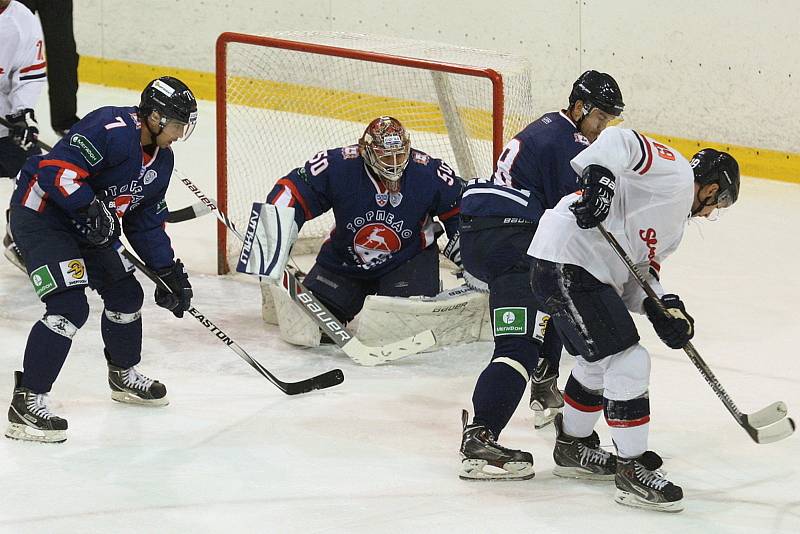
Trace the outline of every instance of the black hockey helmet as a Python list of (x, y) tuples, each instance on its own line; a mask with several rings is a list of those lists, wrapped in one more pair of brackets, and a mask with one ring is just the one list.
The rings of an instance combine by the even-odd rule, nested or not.
[(592, 108), (596, 107), (608, 114), (619, 117), (624, 108), (624, 104), (621, 91), (617, 83), (611, 75), (593, 70), (586, 70), (574, 83), (569, 98), (570, 107), (577, 101), (582, 100), (586, 115), (590, 112)]
[(161, 115), (160, 126), (162, 130), (168, 121), (176, 121), (185, 125), (183, 140), (186, 140), (191, 134), (197, 121), (197, 103), (193, 94), (186, 84), (176, 78), (168, 76), (163, 76), (148, 83), (142, 93), (139, 108), (139, 115), (144, 120), (154, 111)]
[(693, 169), (695, 182), (702, 186), (713, 184), (718, 184), (719, 188), (716, 197), (716, 204), (721, 208), (730, 207), (738, 198), (740, 183), (740, 175), (738, 163), (730, 154), (710, 148), (705, 148), (696, 153), (692, 158), (690, 164)]

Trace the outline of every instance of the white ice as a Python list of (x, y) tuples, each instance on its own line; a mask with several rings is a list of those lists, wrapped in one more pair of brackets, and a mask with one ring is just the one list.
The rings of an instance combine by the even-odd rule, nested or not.
[[(146, 294), (142, 371), (166, 383), (171, 405), (153, 409), (121, 405), (110, 400), (99, 330), (100, 300), (91, 293), (92, 317), (76, 337), (70, 355), (53, 390), (54, 411), (69, 419), (68, 441), (57, 446), (0, 439), (0, 532), (265, 532), (274, 533), (483, 532), (704, 533), (800, 533), (800, 443), (797, 436), (771, 445), (757, 445), (739, 428), (682, 352), (665, 349), (645, 320), (639, 322), (643, 343), (653, 354), (650, 447), (664, 455), (669, 476), (684, 487), (686, 511), (673, 515), (626, 508), (613, 503), (613, 483), (564, 480), (551, 475), (553, 429), (536, 430), (525, 398), (500, 443), (535, 453), (537, 477), (525, 482), (465, 482), (457, 479), (461, 408), (470, 408), (474, 381), (490, 357), (491, 344), (478, 343), (414, 357), (384, 367), (360, 368), (335, 349), (299, 350), (280, 341), (276, 328), (261, 323), (257, 285), (243, 279), (215, 276), (214, 222), (209, 217), (168, 227), (178, 254), (188, 264), (195, 291), (194, 304), (264, 365), (284, 380), (299, 380), (339, 366), (347, 376), (342, 386), (295, 397), (285, 396), (191, 318), (179, 320), (152, 304), (152, 284), (141, 278)], [(695, 346), (745, 413), (782, 399), (800, 417), (798, 340), (800, 185), (745, 178), (740, 201), (720, 221), (691, 224), (681, 250), (665, 264), (664, 287), (681, 295), (697, 324)], [(20, 368), (28, 330), (43, 312), (26, 278), (4, 259), (0, 259), (0, 390), (10, 399), (13, 371)], [(208, 192), (214, 192), (214, 106), (203, 101), (199, 126), (190, 142), (176, 148), (177, 165)], [(137, 93), (83, 85), (80, 91), (81, 114), (100, 105), (137, 103)], [(191, 203), (192, 196), (177, 182), (168, 194), (173, 209)], [(47, 125), (46, 97), (38, 110), (45, 141), (55, 141)], [(7, 203), (11, 182), (1, 180), (0, 202)], [(566, 356), (561, 367), (562, 387), (572, 361)], [(597, 427), (604, 444), (611, 445), (603, 421)]]

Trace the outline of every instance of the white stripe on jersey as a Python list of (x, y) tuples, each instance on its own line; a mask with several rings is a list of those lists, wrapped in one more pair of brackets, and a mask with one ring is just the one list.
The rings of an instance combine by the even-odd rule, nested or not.
[(55, 177), (54, 185), (59, 188), (63, 195), (67, 197), (76, 191), (80, 188), (80, 183), (79, 185), (80, 178), (76, 172), (70, 169), (60, 168)]
[(272, 202), (273, 205), (281, 206), (286, 207), (293, 207), (293, 197), (291, 191), (288, 186), (284, 185), (278, 196), (276, 196)]
[(28, 190), (23, 198), (23, 205), (28, 208), (41, 212), (44, 209), (45, 203), (44, 199), (47, 194), (39, 187), (37, 179), (34, 177), (30, 182)]

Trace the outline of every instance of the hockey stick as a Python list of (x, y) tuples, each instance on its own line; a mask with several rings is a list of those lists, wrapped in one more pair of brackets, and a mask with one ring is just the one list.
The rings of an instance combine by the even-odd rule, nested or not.
[[(428, 330), (393, 343), (375, 347), (367, 346), (350, 333), (318, 299), (304, 287), (292, 272), (285, 268), (283, 275), (283, 286), (290, 296), (326, 333), (343, 352), (355, 362), (367, 366), (373, 366), (395, 360), (421, 352), (435, 345), (436, 341), (432, 331)], [(174, 171), (183, 184), (199, 198), (208, 205), (218, 218), (240, 241), (244, 241), (244, 236), (237, 230), (232, 221), (187, 177), (180, 172)]]
[(207, 203), (201, 201), (177, 210), (168, 212), (167, 221), (169, 223), (177, 223), (186, 221), (201, 217), (211, 213), (212, 210)]
[[(795, 422), (787, 416), (787, 406), (782, 402), (776, 402), (751, 414), (745, 414), (741, 412), (703, 359), (693, 346), (691, 342), (687, 342), (683, 349), (689, 358), (712, 389), (738, 423), (750, 436), (754, 441), (760, 444), (772, 443), (789, 437), (795, 431)], [(598, 229), (630, 271), (646, 294), (655, 301), (663, 313), (668, 313), (657, 295), (616, 239), (604, 228), (602, 224), (598, 224)]]
[[(195, 307), (191, 307), (187, 312), (196, 319), (210, 332), (261, 374), (287, 395), (294, 395), (334, 386), (343, 382), (344, 378), (343, 372), (339, 369), (335, 369), (302, 381), (294, 382), (284, 382), (280, 380), (253, 358), (240, 346), (205, 316), (198, 311)], [(129, 261), (146, 276), (162, 289), (171, 292), (171, 290), (162, 279), (122, 245), (119, 241), (115, 248)]]
[[(52, 150), (52, 146), (49, 145), (38, 139), (37, 139), (36, 143), (43, 149), (49, 152)], [(0, 117), (0, 125), (1, 125), (9, 129), (13, 128), (12, 124), (7, 121), (2, 117)]]

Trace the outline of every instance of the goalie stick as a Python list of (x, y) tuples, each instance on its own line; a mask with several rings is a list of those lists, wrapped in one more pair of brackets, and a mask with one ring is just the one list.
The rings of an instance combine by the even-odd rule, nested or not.
[[(380, 346), (373, 347), (364, 344), (349, 332), (321, 302), (303, 286), (293, 273), (285, 269), (283, 275), (283, 286), (290, 296), (326, 333), (347, 356), (357, 363), (367, 366), (374, 366), (392, 361), (421, 352), (435, 345), (436, 340), (430, 329), (396, 342)], [(176, 174), (183, 184), (199, 198), (208, 205), (218, 218), (240, 241), (244, 241), (244, 236), (237, 230), (232, 221), (212, 202), (204, 194), (189, 178), (176, 170)]]
[(167, 220), (168, 223), (177, 223), (186, 221), (201, 217), (212, 212), (207, 203), (201, 201), (186, 207), (173, 211), (172, 210), (168, 211)]
[[(294, 382), (284, 382), (280, 380), (251, 356), (229, 336), (220, 329), (204, 315), (199, 312), (195, 307), (191, 307), (187, 312), (196, 319), (210, 332), (261, 374), (287, 395), (295, 395), (334, 386), (343, 382), (344, 378), (343, 372), (339, 369), (335, 369), (302, 381)], [(172, 291), (161, 278), (121, 244), (117, 242), (116, 249), (140, 271), (162, 289)]]
[[(742, 413), (720, 383), (706, 363), (689, 341), (682, 348), (703, 377), (737, 422), (756, 443), (763, 444), (775, 442), (789, 437), (795, 431), (795, 422), (787, 416), (787, 407), (785, 403), (779, 401), (750, 414)], [(602, 224), (598, 224), (597, 228), (629, 270), (645, 293), (655, 301), (663, 313), (668, 313), (657, 295), (616, 239), (604, 228)]]

